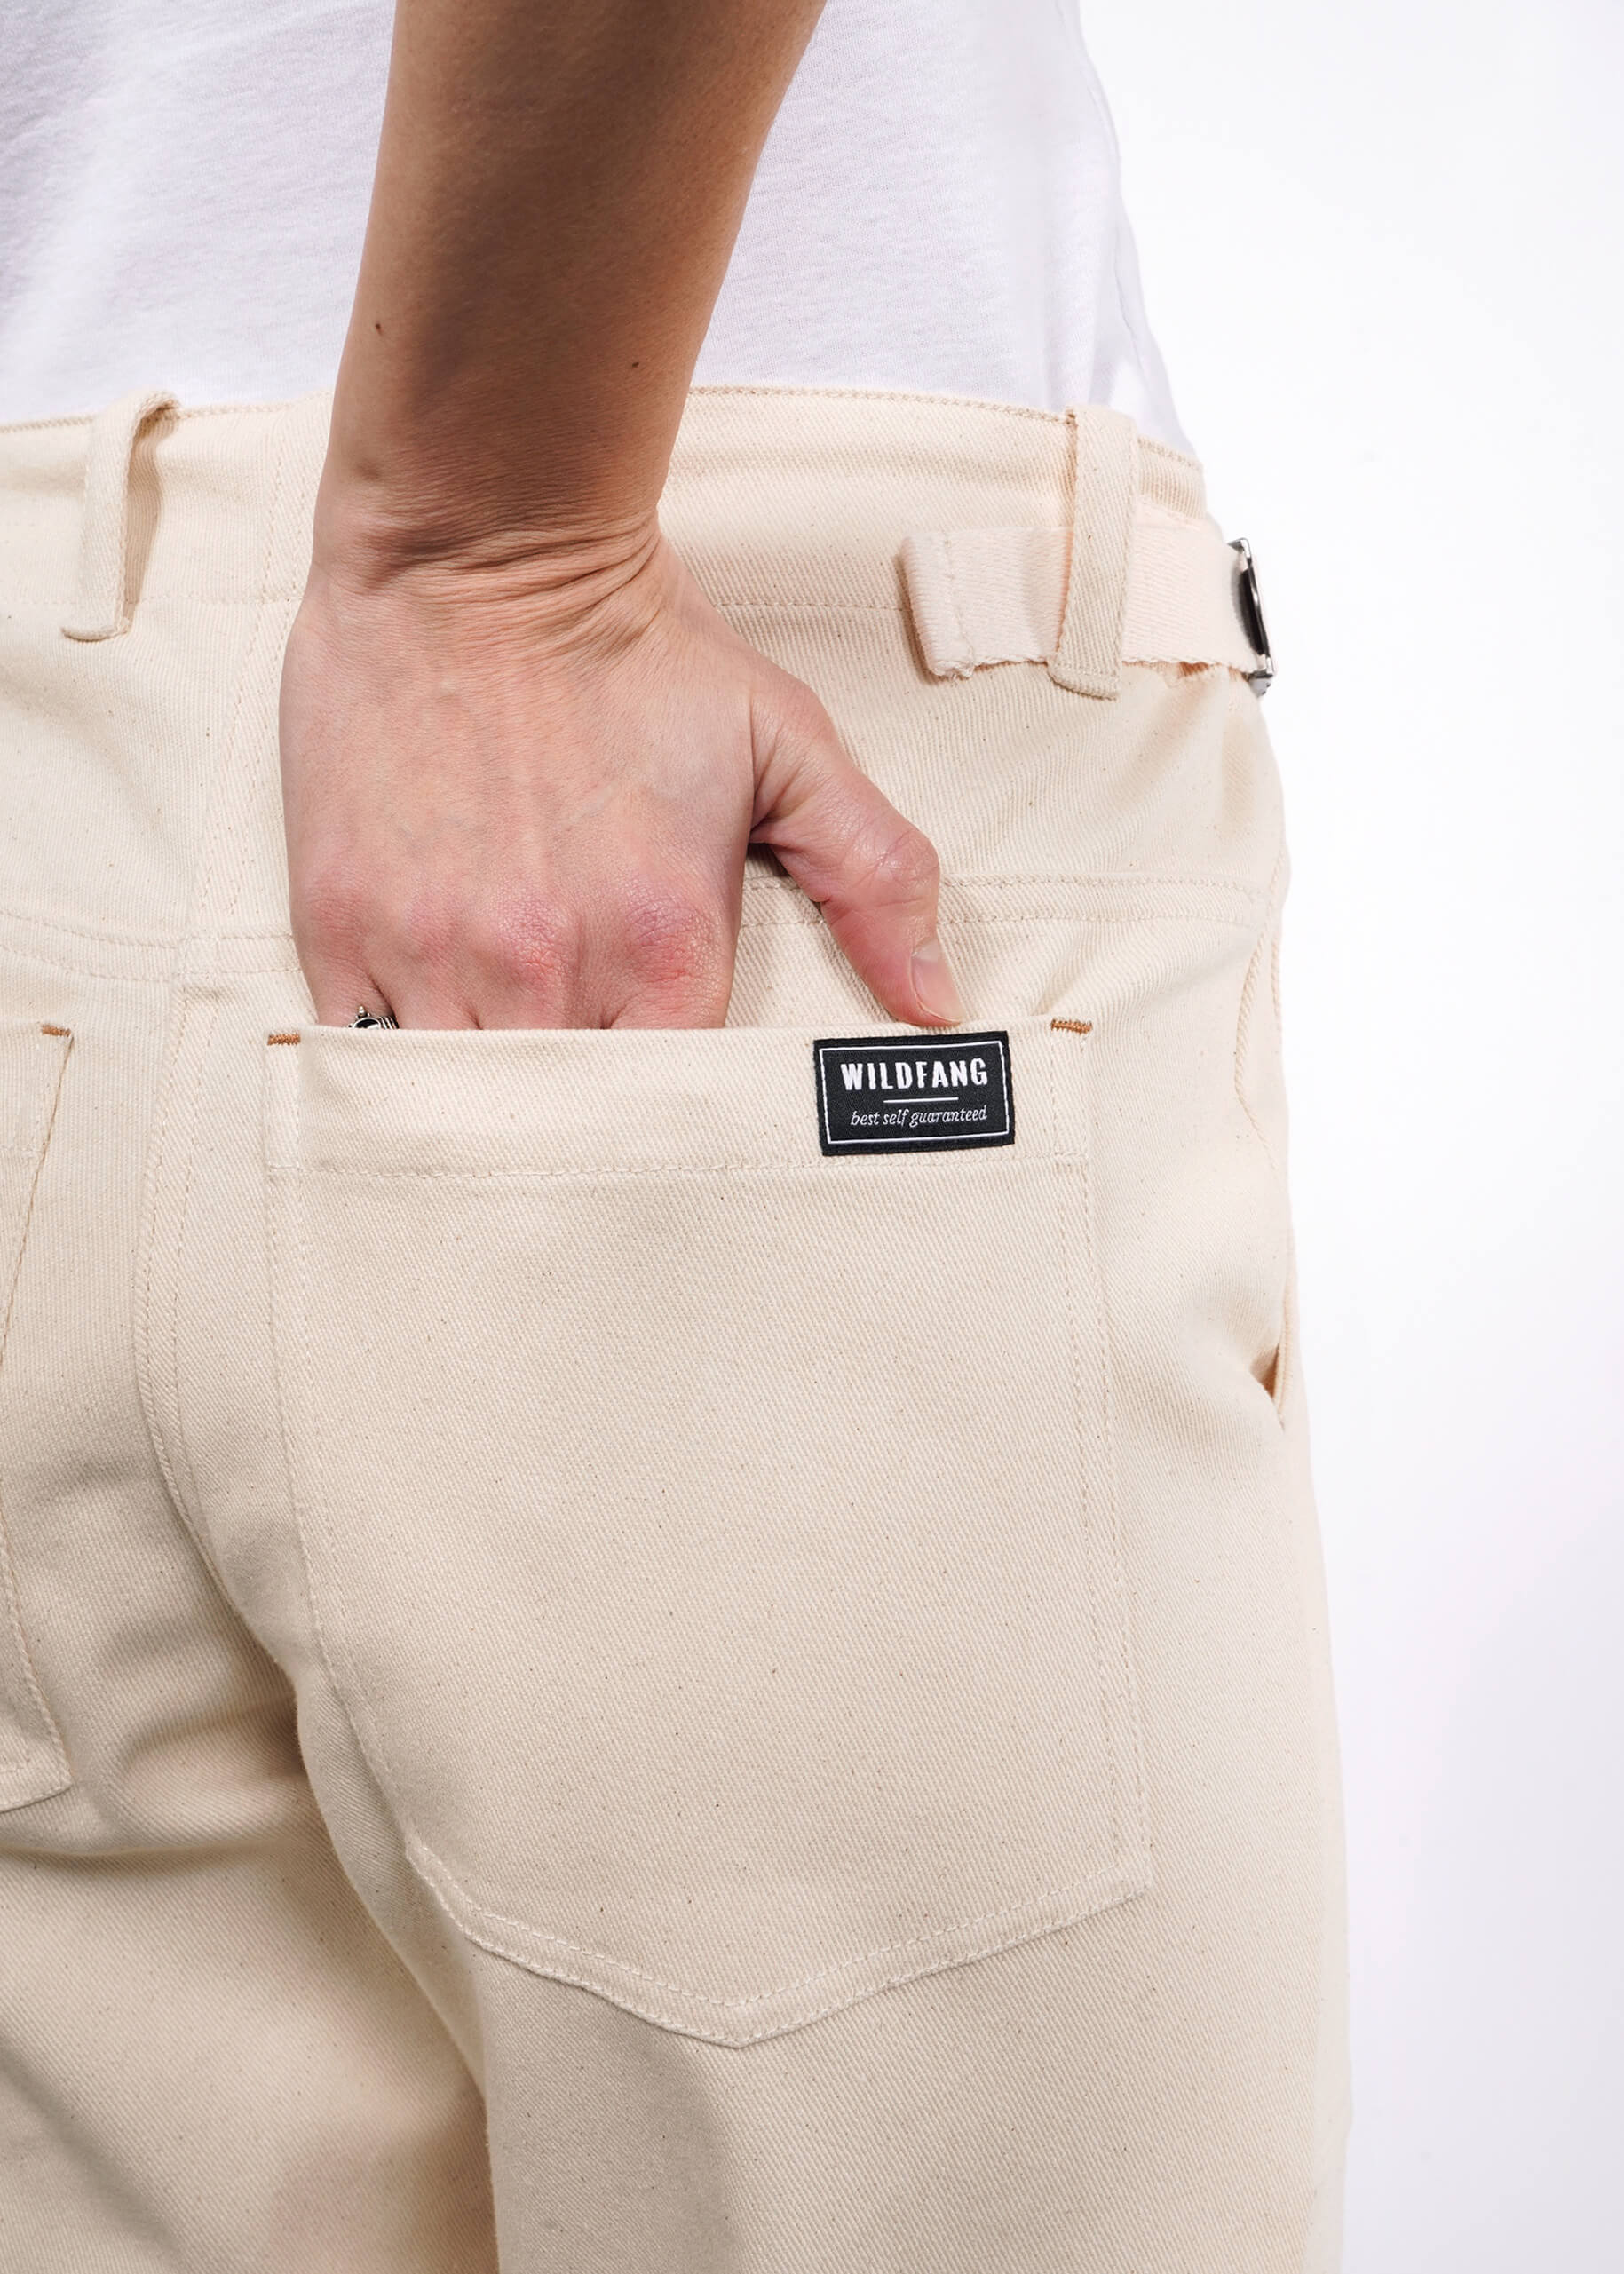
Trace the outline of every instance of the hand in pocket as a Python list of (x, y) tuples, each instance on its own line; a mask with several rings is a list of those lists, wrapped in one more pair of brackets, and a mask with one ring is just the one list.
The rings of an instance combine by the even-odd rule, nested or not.
[(939, 865), (934, 850), (852, 763), (817, 697), (739, 638), (704, 598), (658, 529), (514, 559), (370, 559), (323, 541), (319, 520), (316, 564), (287, 650), (281, 740), (295, 936), (321, 1019), (347, 1025), (360, 1004), (416, 1027), (705, 1026), (722, 1024), (728, 1006), (747, 844), (768, 845), (825, 915), (840, 945), (889, 1016), (915, 1025), (953, 1023), (961, 1010), (936, 935)]

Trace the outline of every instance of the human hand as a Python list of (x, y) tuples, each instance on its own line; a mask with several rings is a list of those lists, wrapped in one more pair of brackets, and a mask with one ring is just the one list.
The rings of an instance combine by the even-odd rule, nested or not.
[(321, 548), (288, 646), (281, 693), (281, 754), (294, 935), (320, 1019), (347, 1025), (359, 1005), (390, 1010), (403, 1027), (719, 1026), (729, 1002), (747, 844), (767, 845), (823, 913), (840, 947), (890, 1017), (912, 1024), (950, 1024), (963, 1014), (936, 937), (939, 864), (933, 849), (852, 764), (816, 695), (741, 639), (709, 604), (655, 527), (505, 559), (497, 548), (360, 563)]

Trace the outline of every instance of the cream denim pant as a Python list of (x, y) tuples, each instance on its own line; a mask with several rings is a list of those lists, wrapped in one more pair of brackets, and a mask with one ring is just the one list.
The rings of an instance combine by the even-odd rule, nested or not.
[(280, 660), (304, 576), (326, 401), (178, 415), (162, 394), (0, 435), (0, 2270), (34, 2274), (1331, 2274), (1345, 2119), (1340, 1847), (1321, 1582), (1295, 1346), (1275, 969), (1284, 870), (1278, 781), (1251, 686), (1232, 555), (1204, 515), (1199, 471), (1105, 411), (1063, 417), (922, 397), (715, 389), (693, 397), (666, 499), (666, 526), (738, 630), (818, 690), (859, 760), (943, 855), (945, 937), (970, 1009), (959, 1038), (887, 1026), (796, 889), (752, 859), (729, 1025), (720, 1032), (360, 1033), (316, 1026), (289, 939), (274, 728)]

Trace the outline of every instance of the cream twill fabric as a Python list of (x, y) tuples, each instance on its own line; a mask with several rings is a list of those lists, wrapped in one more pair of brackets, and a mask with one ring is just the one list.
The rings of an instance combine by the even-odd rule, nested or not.
[(1196, 468), (1101, 410), (1065, 417), (924, 397), (719, 388), (693, 395), (666, 498), (666, 524), (729, 619), (825, 699), (858, 758), (943, 854), (945, 934), (977, 1032), (1007, 1037), (1012, 1143), (842, 1158), (820, 1149), (813, 1043), (899, 1043), (793, 887), (752, 862), (729, 1025), (719, 1033), (383, 1033), (316, 1027), (289, 936), (274, 742), (278, 666), (304, 574), (326, 401), (185, 414), (158, 389), (107, 415), (0, 433), (0, 2266), (8, 2274), (1334, 2274), (1344, 2109), (1341, 1877), (1333, 1722), (1293, 1312), (1275, 967), (1284, 872), (1278, 784)]

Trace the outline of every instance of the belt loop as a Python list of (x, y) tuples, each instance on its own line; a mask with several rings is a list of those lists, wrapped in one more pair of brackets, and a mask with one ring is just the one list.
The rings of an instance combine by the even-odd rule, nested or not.
[(1066, 412), (1073, 442), (1071, 539), (1066, 595), (1058, 646), (1047, 666), (1051, 677), (1060, 685), (1086, 695), (1114, 700), (1120, 690), (1129, 568), (1137, 487), (1137, 442), (1133, 422), (1122, 414), (1097, 405)]
[(129, 479), (131, 454), (139, 430), (153, 417), (175, 407), (177, 398), (164, 390), (141, 390), (124, 395), (99, 413), (91, 424), (87, 454), (78, 582), (73, 614), (61, 628), (66, 637), (77, 640), (98, 641), (119, 636), (129, 629), (126, 593)]

